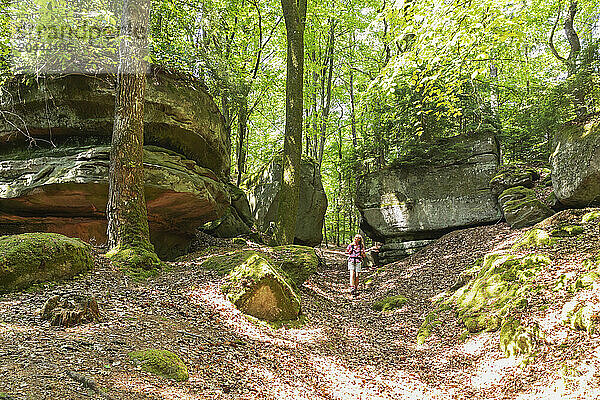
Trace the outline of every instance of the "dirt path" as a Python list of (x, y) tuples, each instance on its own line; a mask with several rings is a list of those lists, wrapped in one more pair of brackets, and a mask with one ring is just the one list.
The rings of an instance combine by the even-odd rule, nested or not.
[[(488, 251), (511, 242), (519, 233), (510, 231), (504, 224), (453, 232), (423, 251), (401, 262), (378, 269), (373, 268), (361, 274), (362, 290), (357, 298), (349, 296), (345, 258), (340, 249), (320, 249), (327, 264), (301, 288), (303, 313), (306, 319), (302, 326), (274, 328), (249, 320), (224, 299), (220, 291), (221, 276), (199, 268), (201, 259), (171, 265), (171, 270), (143, 283), (136, 283), (99, 259), (99, 266), (93, 273), (69, 283), (41, 288), (31, 293), (21, 293), (0, 297), (0, 393), (5, 392), (15, 399), (88, 399), (101, 397), (66, 376), (69, 370), (92, 377), (113, 399), (463, 399), (516, 398), (515, 392), (534, 394), (536, 385), (545, 385), (549, 378), (532, 366), (522, 369), (515, 360), (503, 358), (498, 349), (497, 335), (483, 333), (464, 342), (458, 340), (464, 330), (450, 313), (442, 316), (443, 324), (424, 345), (416, 344), (417, 332), (435, 297), (452, 285), (459, 273)], [(68, 329), (51, 327), (39, 319), (38, 311), (49, 296), (58, 293), (86, 293), (95, 295), (104, 310), (105, 322)], [(178, 383), (150, 375), (136, 368), (127, 357), (128, 352), (144, 348), (158, 348), (170, 350), (180, 355), (189, 367), (190, 381)], [(370, 307), (376, 299), (400, 293), (409, 299), (406, 305), (392, 312), (376, 312)]]

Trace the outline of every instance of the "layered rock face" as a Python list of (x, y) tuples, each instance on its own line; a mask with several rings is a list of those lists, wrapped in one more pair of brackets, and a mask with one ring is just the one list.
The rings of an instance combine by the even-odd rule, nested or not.
[[(107, 223), (105, 214), (108, 192), (109, 146), (88, 146), (84, 147), (61, 148), (59, 152), (41, 151), (33, 158), (8, 160), (0, 162), (0, 233), (15, 233), (39, 231), (60, 233), (100, 244), (105, 243)], [(145, 189), (151, 238), (159, 255), (168, 258), (184, 252), (192, 239), (194, 230), (199, 226), (222, 215), (229, 204), (229, 197), (225, 187), (210, 170), (200, 167), (194, 162), (161, 148), (150, 146), (144, 149)]]
[(600, 204), (600, 117), (596, 116), (584, 122), (571, 123), (563, 127), (554, 137), (554, 151), (550, 159), (552, 167), (552, 181), (555, 195), (560, 203), (565, 206), (574, 208)]
[[(327, 207), (327, 198), (322, 183), (321, 176), (318, 166), (314, 161), (303, 157), (300, 174), (300, 180), (298, 213), (296, 226), (295, 243), (308, 246), (315, 246), (321, 244), (324, 219)], [(251, 211), (255, 219), (258, 229), (264, 232), (268, 230), (271, 223), (275, 221), (278, 209), (280, 185), (283, 168), (281, 157), (273, 160), (254, 176), (244, 183), (249, 190), (248, 198)]]
[(480, 134), (461, 135), (440, 141), (439, 146), (461, 150), (450, 152), (448, 157), (438, 162), (414, 164), (407, 164), (360, 176), (357, 183), (357, 205), (361, 214), (361, 227), (369, 237), (384, 244), (380, 250), (380, 261), (385, 262), (393, 261), (413, 253), (441, 235), (453, 229), (490, 223), (500, 220), (502, 216), (495, 197), (490, 190), (490, 181), (496, 173), (499, 163), (499, 147), (493, 133), (478, 133)]
[[(106, 243), (106, 205), (108, 194), (108, 167), (114, 103), (114, 85), (104, 77), (74, 76), (42, 79), (39, 83), (27, 84), (16, 80), (8, 85), (13, 100), (9, 119), (0, 120), (0, 187), (0, 234), (42, 231), (60, 233), (100, 244)], [(156, 74), (148, 78), (145, 112), (145, 142), (144, 157), (146, 197), (151, 238), (159, 256), (168, 259), (184, 253), (193, 239), (197, 228), (222, 216), (231, 204), (228, 187), (221, 181), (229, 168), (228, 144), (222, 117), (209, 95), (194, 83), (164, 74)]]
[[(17, 77), (4, 88), (10, 93), (11, 100), (10, 113), (5, 113), (0, 120), (0, 147), (10, 145), (19, 147), (36, 139), (58, 143), (64, 142), (68, 138), (81, 141), (94, 137), (106, 144), (110, 143), (114, 118), (115, 81), (106, 76), (69, 75), (64, 77), (50, 77), (36, 81), (32, 78)], [(148, 76), (144, 110), (144, 144), (159, 146), (176, 152), (204, 167), (211, 169), (217, 176), (224, 177), (230, 168), (229, 145), (223, 117), (212, 99), (198, 82), (168, 74), (156, 72)]]

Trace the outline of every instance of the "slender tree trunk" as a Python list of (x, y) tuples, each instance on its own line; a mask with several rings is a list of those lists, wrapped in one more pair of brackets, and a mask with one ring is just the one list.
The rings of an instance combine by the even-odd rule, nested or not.
[(330, 32), (328, 44), (327, 65), (328, 72), (326, 93), (322, 116), (320, 138), (318, 157), (318, 162), (319, 168), (321, 168), (323, 157), (325, 143), (326, 139), (327, 127), (331, 103), (332, 79), (333, 64), (334, 58), (335, 34), (335, 29), (336, 23), (334, 19), (330, 17)]
[(146, 54), (148, 21), (150, 8), (150, 0), (125, 0), (121, 24), (120, 54), (115, 101), (115, 116), (111, 147), (109, 177), (109, 197), (107, 207), (108, 229), (108, 244), (111, 251), (106, 255), (121, 266), (151, 268), (160, 264), (149, 238), (149, 230), (144, 192), (143, 141), (144, 96), (146, 84), (146, 73), (147, 65), (144, 59)]
[(245, 172), (246, 152), (245, 144), (246, 140), (247, 133), (248, 111), (247, 98), (243, 98), (239, 103), (238, 122), (238, 140), (236, 152), (237, 158), (237, 177), (236, 181), (238, 186), (240, 185), (242, 176)]
[(275, 242), (282, 244), (294, 243), (299, 194), (299, 177), (301, 162), (303, 115), (303, 81), (304, 59), (304, 29), (307, 4), (305, 0), (281, 0), (286, 27), (287, 45), (286, 107), (286, 122), (283, 155), (283, 170), (279, 198), (278, 210), (275, 227)]

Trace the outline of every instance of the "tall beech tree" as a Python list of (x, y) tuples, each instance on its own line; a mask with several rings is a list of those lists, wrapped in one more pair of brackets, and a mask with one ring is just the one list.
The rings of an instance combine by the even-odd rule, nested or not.
[(296, 223), (299, 193), (299, 176), (301, 163), (302, 143), (303, 113), (304, 39), (304, 33), (307, 4), (306, 0), (281, 0), (286, 27), (287, 47), (286, 103), (286, 116), (283, 155), (283, 169), (275, 231), (275, 240), (281, 244), (293, 243)]
[(108, 228), (108, 243), (111, 251), (106, 255), (120, 265), (135, 268), (150, 269), (161, 264), (150, 241), (144, 188), (143, 153), (143, 122), (147, 64), (145, 59), (147, 54), (147, 32), (151, 0), (125, 0), (121, 22), (121, 36), (115, 102), (115, 115), (111, 147), (109, 177), (109, 197), (107, 206)]

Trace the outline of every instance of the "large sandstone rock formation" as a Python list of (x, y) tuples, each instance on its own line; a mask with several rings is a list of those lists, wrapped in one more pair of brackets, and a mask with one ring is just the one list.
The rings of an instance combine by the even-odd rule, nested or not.
[(496, 200), (490, 189), (490, 181), (497, 171), (499, 163), (499, 147), (493, 133), (483, 133), (463, 135), (441, 140), (436, 146), (445, 149), (447, 157), (443, 157), (438, 161), (426, 163), (406, 163), (380, 171), (360, 176), (357, 183), (357, 205), (361, 214), (361, 227), (370, 238), (384, 243), (380, 251), (381, 262), (388, 262), (412, 253), (449, 230), (495, 222), (503, 218)]
[[(100, 244), (106, 242), (106, 231), (107, 225), (105, 213), (108, 193), (109, 146), (86, 146), (37, 151), (36, 157), (21, 159), (17, 158), (0, 162), (0, 233), (16, 233), (37, 231), (54, 232), (77, 237)], [(210, 170), (198, 166), (195, 162), (162, 148), (150, 146), (144, 149), (146, 199), (152, 241), (159, 255), (168, 258), (183, 253), (192, 239), (195, 229), (206, 222), (220, 217), (229, 205), (229, 197), (225, 187)]]
[(550, 159), (552, 167), (552, 181), (555, 195), (560, 203), (568, 207), (583, 207), (600, 204), (600, 116), (596, 116), (584, 122), (573, 122), (563, 127), (554, 137), (554, 151)]
[[(300, 175), (300, 182), (298, 212), (296, 227), (295, 244), (314, 246), (321, 244), (324, 219), (327, 207), (327, 198), (322, 183), (320, 171), (315, 161), (303, 157)], [(268, 230), (271, 223), (275, 221), (278, 208), (280, 184), (283, 169), (281, 157), (277, 157), (244, 183), (249, 190), (249, 201), (251, 210), (256, 221), (257, 228), (263, 232)]]
[[(38, 138), (40, 142), (49, 141), (59, 144), (66, 141), (77, 142), (89, 140), (93, 137), (105, 144), (110, 144), (114, 118), (114, 80), (106, 76), (69, 75), (62, 77), (52, 77), (36, 79), (25, 77), (16, 77), (4, 87), (10, 94), (10, 107), (0, 120), (0, 147), (20, 146)], [(200, 83), (190, 79), (156, 71), (148, 77), (144, 111), (144, 144), (156, 145), (177, 152), (201, 166), (211, 169), (218, 177), (224, 177), (230, 168), (229, 143), (223, 118), (214, 102)]]
[[(16, 77), (5, 86), (11, 100), (0, 119), (0, 181), (0, 234), (41, 231), (61, 233), (99, 244), (106, 243), (106, 221), (105, 212), (108, 190), (107, 179), (114, 110), (114, 82), (107, 76), (70, 75), (63, 77), (50, 77), (37, 80)], [(191, 79), (154, 71), (148, 78), (144, 120), (145, 147), (144, 154), (146, 193), (151, 240), (161, 258), (171, 258), (185, 252), (199, 227), (222, 216), (231, 204), (230, 190), (225, 182), (230, 166), (228, 137), (222, 115), (201, 84)], [(234, 206), (243, 201), (235, 197)]]

